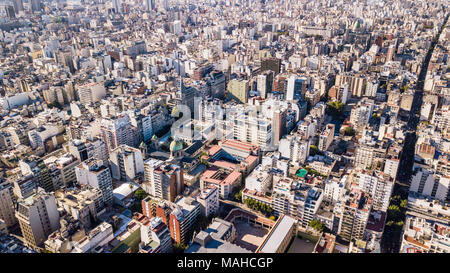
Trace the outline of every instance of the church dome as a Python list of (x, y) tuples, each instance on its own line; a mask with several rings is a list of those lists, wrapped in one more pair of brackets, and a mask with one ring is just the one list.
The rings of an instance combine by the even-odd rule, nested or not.
[(170, 145), (170, 151), (173, 152), (178, 151), (183, 149), (183, 142), (178, 140), (173, 140)]

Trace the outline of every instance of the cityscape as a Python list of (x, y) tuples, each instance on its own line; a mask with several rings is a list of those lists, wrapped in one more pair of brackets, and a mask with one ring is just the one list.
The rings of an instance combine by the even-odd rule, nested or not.
[[(106, 0), (0, 0), (0, 253), (142, 253), (172, 253), (176, 255), (226, 253), (236, 254), (303, 253), (450, 253), (450, 33), (447, 0)], [(178, 267), (212, 267), (211, 260), (186, 260)], [(273, 259), (257, 260), (257, 267), (269, 267)], [(222, 261), (223, 268), (235, 266), (233, 260)]]

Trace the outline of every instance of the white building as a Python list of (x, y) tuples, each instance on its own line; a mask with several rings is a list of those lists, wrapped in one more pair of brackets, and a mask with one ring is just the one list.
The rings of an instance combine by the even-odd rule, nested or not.
[(206, 217), (213, 216), (211, 215), (216, 215), (219, 209), (219, 189), (216, 187), (209, 187), (211, 188), (206, 188), (201, 190), (196, 199), (197, 201), (200, 205), (200, 210), (202, 215)]
[(113, 189), (111, 176), (109, 168), (105, 166), (103, 162), (94, 158), (92, 158), (83, 162), (76, 167), (75, 168), (75, 172), (78, 183), (82, 185), (89, 185), (95, 188), (100, 189), (102, 193), (103, 199), (105, 205), (110, 206), (113, 204)]
[(324, 200), (332, 203), (336, 203), (340, 201), (345, 194), (346, 193), (347, 181), (347, 177), (345, 174), (340, 180), (334, 179), (330, 179), (325, 181), (324, 196)]
[(258, 165), (247, 177), (245, 180), (245, 188), (254, 191), (261, 193), (266, 193), (269, 187), (272, 182), (272, 177), (273, 175), (266, 169), (261, 165)]
[(359, 173), (359, 188), (363, 191), (370, 194), (373, 200), (372, 207), (376, 210), (387, 211), (389, 205), (389, 201), (393, 190), (394, 184), (393, 179), (378, 171), (375, 171), (372, 175), (364, 173)]
[(434, 173), (434, 171), (415, 165), (413, 169), (413, 172), (411, 180), (410, 191), (440, 200), (446, 200), (449, 192), (450, 182), (450, 178), (445, 176)]
[(142, 154), (140, 150), (135, 148), (130, 147), (126, 145), (121, 145), (115, 149), (111, 151), (110, 156), (110, 162), (112, 177), (117, 180), (126, 181), (132, 181), (140, 174), (144, 174), (144, 164)]

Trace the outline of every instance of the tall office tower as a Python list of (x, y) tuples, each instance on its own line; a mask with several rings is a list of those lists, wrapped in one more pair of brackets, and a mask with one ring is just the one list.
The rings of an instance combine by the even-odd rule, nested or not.
[(8, 182), (5, 182), (0, 184), (0, 219), (2, 219), (8, 229), (14, 226), (17, 222), (17, 220), (15, 216), (14, 201), (13, 189), (12, 185)]
[(197, 219), (200, 214), (200, 204), (194, 199), (190, 197), (183, 197), (176, 202), (176, 206), (170, 215), (169, 225), (172, 239), (177, 243), (188, 244), (190, 239), (192, 238), (193, 230), (196, 223)]
[(373, 201), (372, 208), (376, 210), (387, 211), (389, 205), (389, 201), (391, 196), (394, 185), (393, 179), (379, 171), (376, 171), (371, 174), (365, 173), (359, 173), (359, 187), (363, 192), (369, 193)]
[(13, 0), (13, 4), (15, 13), (18, 14), (19, 12), (24, 10), (23, 1), (24, 0)]
[(273, 75), (274, 75), (273, 71), (267, 70), (258, 75), (257, 78), (257, 89), (260, 94), (261, 97), (265, 99), (267, 96), (267, 94), (272, 92), (273, 84)]
[(149, 11), (155, 9), (155, 0), (144, 0), (146, 10)]
[(101, 190), (103, 198), (104, 205), (109, 206), (113, 205), (113, 189), (112, 180), (109, 168), (100, 160), (94, 158), (90, 158), (78, 165), (75, 169), (76, 177), (79, 184), (84, 185), (89, 185), (93, 187)]
[(41, 1), (39, 0), (30, 0), (30, 4), (31, 12), (36, 12), (41, 10)]
[(352, 241), (354, 239), (363, 239), (364, 234), (372, 207), (372, 199), (368, 195), (361, 191), (353, 188), (352, 191), (347, 193), (344, 197), (344, 199), (337, 203), (334, 210), (333, 221), (333, 231), (341, 236), (341, 238), (348, 242)]
[(335, 127), (335, 125), (330, 123), (331, 124), (327, 124), (325, 128), (321, 134), (320, 133), (319, 140), (318, 149), (322, 151), (326, 151), (329, 147), (333, 141), (334, 137)]
[(290, 75), (292, 76), (288, 79), (286, 94), (286, 100), (290, 101), (294, 100), (298, 100), (301, 99), (306, 91), (306, 84), (305, 79), (297, 78), (298, 77), (294, 75)]
[(242, 80), (234, 79), (230, 81), (229, 82), (227, 88), (228, 93), (228, 97), (233, 99), (239, 102), (244, 104), (247, 103), (248, 97), (249, 86), (249, 82), (246, 80)]
[(105, 142), (108, 152), (109, 153), (116, 148), (121, 145), (127, 145), (132, 147), (136, 146), (133, 127), (127, 114), (122, 114), (116, 117), (108, 119), (102, 119), (101, 126), (101, 130), (104, 142)]
[(16, 214), (25, 242), (27, 246), (36, 250), (43, 246), (43, 244), (47, 239), (50, 234), (60, 228), (60, 218), (55, 199), (52, 193), (47, 193), (41, 188), (39, 188), (36, 193), (24, 199), (19, 200), (16, 210)]
[(92, 103), (98, 102), (106, 96), (106, 90), (103, 84), (104, 83), (97, 83), (93, 82), (95, 83), (89, 83), (78, 87), (77, 91), (80, 102), (84, 105), (88, 105)]
[(142, 154), (140, 150), (135, 148), (130, 147), (126, 145), (122, 145), (111, 151), (110, 157), (110, 162), (112, 177), (117, 180), (124, 181), (132, 181), (140, 174), (144, 174), (144, 164)]
[(268, 58), (264, 58), (261, 62), (261, 71), (269, 70), (274, 72), (274, 76), (278, 75), (280, 73), (281, 67), (281, 60), (277, 58), (269, 57)]

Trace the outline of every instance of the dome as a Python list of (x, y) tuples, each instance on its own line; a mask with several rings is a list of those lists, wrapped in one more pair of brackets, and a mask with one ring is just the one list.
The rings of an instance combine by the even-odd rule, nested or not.
[(183, 142), (178, 140), (173, 140), (170, 145), (170, 151), (175, 152), (173, 151), (178, 151), (183, 149)]
[(154, 140), (158, 140), (158, 136), (157, 138), (156, 134), (154, 134), (151, 139)]

